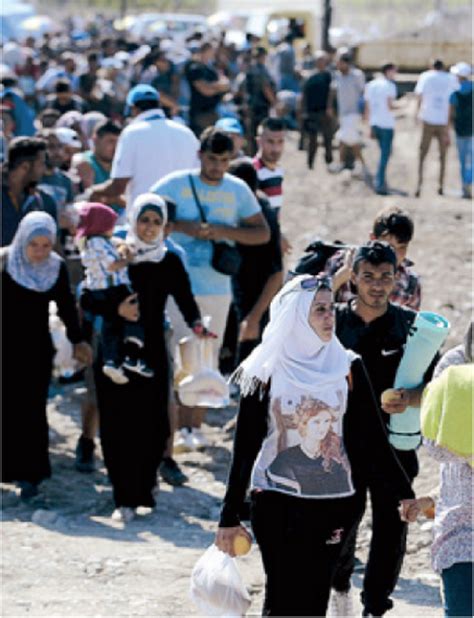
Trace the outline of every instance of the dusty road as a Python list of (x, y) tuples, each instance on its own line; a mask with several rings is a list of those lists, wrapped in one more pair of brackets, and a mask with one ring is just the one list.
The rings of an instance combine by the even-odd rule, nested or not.
[[(79, 409), (80, 388), (67, 387), (49, 403), (53, 478), (43, 484), (41, 494), (27, 505), (20, 503), (14, 486), (2, 485), (3, 504), (2, 519), (2, 616), (189, 616), (198, 615), (188, 596), (189, 576), (194, 563), (212, 541), (230, 454), (231, 434), (222, 428), (233, 416), (236, 409), (210, 413), (205, 430), (213, 445), (203, 453), (179, 456), (191, 481), (185, 488), (173, 489), (163, 483), (157, 512), (143, 514), (126, 527), (111, 521), (111, 489), (101, 464), (93, 475), (81, 475), (73, 469), (75, 443), (80, 432)], [(438, 311), (453, 323), (448, 346), (459, 342), (472, 310), (472, 205), (457, 196), (459, 184), (455, 151), (450, 148), (446, 197), (436, 195), (437, 162), (434, 147), (428, 158), (425, 187), (421, 198), (391, 196), (384, 199), (374, 195), (361, 181), (354, 180), (343, 186), (341, 177), (328, 175), (319, 154), (315, 171), (306, 171), (303, 153), (296, 150), (296, 136), (290, 136), (284, 159), (286, 172), (283, 228), (294, 245), (294, 257), (314, 237), (359, 242), (366, 240), (373, 216), (383, 204), (399, 203), (413, 213), (417, 231), (409, 253), (424, 281), (423, 308)], [(431, 571), (429, 557), (430, 523), (424, 521), (411, 526), (408, 553), (395, 595), (395, 607), (389, 616), (442, 616), (437, 578)], [(393, 187), (414, 194), (418, 132), (411, 118), (400, 119), (388, 178)], [(251, 614), (260, 613), (263, 583), (258, 549), (238, 561), (252, 597)], [(418, 493), (425, 493), (437, 484), (437, 467), (421, 453), (421, 473), (417, 483)], [(359, 557), (364, 558), (371, 529), (366, 517), (359, 539)], [(373, 170), (377, 159), (376, 147), (367, 139), (366, 157)], [(360, 588), (361, 574), (354, 575), (354, 588)]]

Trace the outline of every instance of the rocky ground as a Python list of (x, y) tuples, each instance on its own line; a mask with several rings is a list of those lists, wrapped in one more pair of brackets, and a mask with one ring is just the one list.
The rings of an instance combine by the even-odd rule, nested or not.
[[(83, 476), (74, 470), (74, 447), (80, 432), (79, 401), (83, 393), (82, 385), (64, 387), (50, 401), (48, 411), (51, 430), (52, 479), (43, 484), (41, 494), (28, 504), (20, 503), (15, 486), (3, 484), (2, 537), (2, 616), (17, 616), (194, 616), (199, 614), (189, 598), (189, 577), (194, 563), (213, 540), (230, 454), (232, 433), (224, 427), (235, 416), (235, 408), (209, 413), (204, 431), (213, 445), (203, 452), (177, 456), (191, 480), (186, 487), (174, 489), (163, 483), (157, 511), (143, 514), (126, 526), (112, 521), (111, 489), (100, 457), (96, 473)], [(472, 204), (459, 198), (458, 168), (454, 148), (450, 150), (445, 197), (436, 195), (437, 156), (434, 147), (427, 160), (425, 185), (421, 199), (412, 198), (416, 180), (416, 164), (419, 130), (413, 123), (410, 102), (400, 120), (388, 177), (393, 187), (409, 196), (393, 195), (383, 198), (374, 195), (363, 182), (327, 174), (320, 153), (315, 171), (307, 172), (303, 154), (296, 149), (296, 136), (290, 135), (283, 163), (286, 171), (283, 228), (295, 247), (289, 266), (313, 237), (359, 242), (366, 239), (374, 214), (385, 204), (398, 203), (413, 213), (417, 232), (409, 252), (424, 280), (423, 308), (438, 311), (451, 320), (452, 328), (447, 347), (459, 342), (472, 311)], [(431, 522), (422, 521), (411, 526), (406, 561), (394, 596), (395, 606), (390, 616), (442, 616), (438, 578), (432, 573), (429, 557)], [(261, 608), (263, 579), (258, 551), (254, 546), (250, 554), (237, 560), (252, 598), (250, 614), (258, 614)], [(418, 494), (428, 493), (437, 483), (437, 467), (421, 451), (421, 473), (416, 483)], [(364, 560), (370, 535), (370, 519), (366, 517), (360, 532), (358, 556)], [(372, 170), (378, 158), (374, 144), (367, 139), (366, 158)], [(361, 573), (354, 574), (354, 589), (360, 589)]]

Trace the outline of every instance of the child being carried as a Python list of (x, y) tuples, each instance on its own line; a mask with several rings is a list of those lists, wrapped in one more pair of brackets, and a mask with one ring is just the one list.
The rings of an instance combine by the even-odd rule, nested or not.
[[(134, 293), (129, 277), (127, 266), (133, 259), (133, 251), (122, 241), (112, 237), (117, 215), (111, 207), (100, 203), (86, 203), (80, 207), (80, 219), (77, 229), (76, 237), (81, 253), (81, 258), (85, 271), (85, 278), (83, 282), (83, 292), (95, 297), (107, 306), (115, 307), (128, 297)], [(102, 315), (102, 329), (103, 373), (117, 384), (126, 384), (129, 380), (123, 368), (150, 379), (154, 374), (143, 358), (144, 339), (143, 326), (140, 320), (133, 322), (121, 317), (116, 313), (112, 318), (107, 310)]]

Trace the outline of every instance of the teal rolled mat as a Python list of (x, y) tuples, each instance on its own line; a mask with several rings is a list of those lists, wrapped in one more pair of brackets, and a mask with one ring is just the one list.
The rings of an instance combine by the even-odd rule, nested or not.
[[(407, 339), (405, 349), (396, 374), (394, 388), (415, 388), (421, 384), (425, 373), (433, 359), (445, 340), (450, 330), (450, 323), (442, 316), (432, 312), (422, 312), (418, 313)], [(419, 408), (408, 407), (404, 413), (391, 415), (389, 426), (389, 440), (394, 447), (400, 450), (411, 450), (417, 448), (421, 442), (420, 419), (420, 412)]]

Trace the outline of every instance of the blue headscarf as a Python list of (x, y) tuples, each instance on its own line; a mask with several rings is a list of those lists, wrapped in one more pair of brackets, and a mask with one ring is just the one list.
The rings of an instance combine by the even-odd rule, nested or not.
[(0, 94), (0, 102), (8, 104), (8, 98), (13, 104), (12, 112), (13, 114), (15, 123), (14, 136), (33, 136), (35, 132), (34, 122), (35, 114), (31, 107), (27, 104), (20, 94), (12, 88), (5, 88)]
[(8, 251), (6, 270), (15, 282), (28, 289), (39, 292), (44, 292), (52, 288), (57, 281), (62, 260), (57, 254), (52, 251), (47, 258), (40, 263), (34, 264), (29, 261), (26, 254), (27, 245), (36, 237), (46, 236), (55, 244), (57, 228), (54, 219), (44, 211), (34, 211), (27, 214), (21, 221)]

